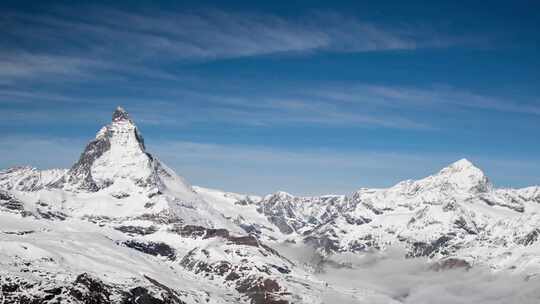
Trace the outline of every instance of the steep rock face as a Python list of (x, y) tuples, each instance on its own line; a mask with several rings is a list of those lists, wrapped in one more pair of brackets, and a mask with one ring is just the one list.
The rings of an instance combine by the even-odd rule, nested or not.
[(114, 111), (111, 124), (104, 127), (98, 132), (94, 140), (89, 142), (79, 159), (67, 173), (63, 181), (56, 185), (96, 192), (101, 189), (109, 187), (115, 184), (126, 183), (132, 184), (142, 187), (159, 187), (159, 178), (155, 175), (156, 167), (160, 165), (145, 149), (144, 141), (136, 126), (127, 113), (123, 108), (119, 107)]

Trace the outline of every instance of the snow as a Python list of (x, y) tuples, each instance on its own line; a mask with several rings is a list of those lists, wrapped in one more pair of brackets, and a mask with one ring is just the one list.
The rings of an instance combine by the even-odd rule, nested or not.
[[(464, 158), (432, 175), (416, 181), (406, 180), (386, 189), (361, 189), (349, 195), (332, 195), (309, 197), (297, 197), (285, 192), (279, 192), (261, 197), (193, 186), (147, 151), (140, 133), (126, 111), (120, 107), (114, 112), (112, 122), (100, 129), (95, 138), (103, 146), (89, 144), (75, 169), (40, 170), (28, 167), (0, 170), (0, 277), (22, 277), (34, 282), (44, 281), (53, 286), (64, 284), (85, 271), (113, 285), (128, 288), (140, 285), (150, 286), (145, 275), (178, 290), (186, 303), (234, 303), (251, 301), (247, 295), (237, 290), (241, 281), (271, 280), (280, 286), (283, 298), (295, 303), (326, 303), (331, 300), (346, 303), (402, 303), (404, 289), (422, 302), (429, 293), (439, 287), (444, 276), (432, 276), (431, 271), (423, 268), (448, 258), (462, 259), (477, 269), (489, 269), (488, 274), (481, 272), (482, 278), (497, 274), (527, 276), (532, 281), (540, 275), (540, 186), (517, 189), (496, 189), (479, 167)], [(379, 275), (391, 281), (393, 267), (412, 272), (415, 283), (432, 287), (424, 293), (398, 279), (403, 289), (381, 287), (383, 282), (371, 279), (366, 274)], [(174, 257), (146, 254), (126, 245), (127, 241), (166, 245), (174, 251)], [(374, 252), (384, 257), (393, 254), (394, 250), (401, 252), (400, 259), (382, 266), (384, 270), (365, 267)], [(241, 278), (232, 282), (219, 273), (225, 263), (228, 274), (234, 272)], [(201, 234), (183, 235), (180, 231), (190, 225)], [(415, 277), (418, 272), (434, 279), (439, 286)], [(89, 180), (80, 177), (89, 178), (97, 187), (80, 187)], [(421, 258), (400, 260), (420, 251)], [(476, 277), (456, 275), (477, 284)], [(326, 265), (340, 265), (335, 270)]]

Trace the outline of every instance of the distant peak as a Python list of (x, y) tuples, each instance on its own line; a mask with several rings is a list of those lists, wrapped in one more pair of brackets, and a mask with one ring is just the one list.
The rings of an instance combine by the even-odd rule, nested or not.
[(282, 200), (287, 199), (294, 198), (292, 197), (294, 196), (289, 193), (282, 191), (278, 191), (273, 194), (269, 195), (269, 197), (277, 198)]
[(114, 122), (118, 121), (129, 120), (129, 115), (125, 109), (120, 106), (118, 106), (113, 113), (112, 117), (112, 121)]
[(442, 169), (439, 173), (440, 174), (446, 175), (450, 174), (450, 175), (459, 173), (463, 173), (467, 172), (469, 174), (480, 175), (484, 175), (484, 174), (481, 169), (480, 169), (467, 159), (463, 158), (453, 163)]
[(291, 197), (292, 195), (290, 193), (283, 191), (277, 191), (275, 194), (279, 196), (287, 197)]
[(472, 190), (483, 192), (487, 191), (490, 187), (489, 181), (483, 171), (467, 159), (463, 158), (442, 169), (435, 177), (445, 183), (450, 182), (461, 188), (474, 189)]
[(476, 166), (466, 158), (463, 158), (451, 164), (449, 167), (457, 169), (461, 169), (476, 168)]

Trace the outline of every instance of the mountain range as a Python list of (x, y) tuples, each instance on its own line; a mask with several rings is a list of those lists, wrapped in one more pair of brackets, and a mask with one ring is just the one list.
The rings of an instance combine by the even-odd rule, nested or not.
[(407, 303), (408, 295), (394, 295), (369, 286), (362, 289), (349, 288), (326, 279), (324, 273), (329, 269), (351, 269), (356, 260), (372, 255), (383, 255), (396, 252), (405, 260), (420, 261), (426, 271), (439, 273), (483, 269), (520, 276), (530, 282), (540, 283), (540, 187), (501, 189), (494, 187), (483, 171), (466, 159), (458, 160), (432, 175), (419, 180), (407, 180), (385, 189), (362, 188), (351, 194), (301, 197), (282, 192), (261, 196), (233, 193), (191, 185), (147, 150), (141, 133), (126, 111), (119, 106), (113, 113), (111, 123), (100, 129), (71, 168), (44, 170), (28, 167), (15, 167), (0, 171), (0, 303), (75, 303), (347, 303)]

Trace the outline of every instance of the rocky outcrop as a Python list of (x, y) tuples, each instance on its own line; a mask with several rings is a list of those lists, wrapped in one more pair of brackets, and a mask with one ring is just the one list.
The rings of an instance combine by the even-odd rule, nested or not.
[(157, 242), (147, 241), (147, 242), (135, 240), (135, 239), (125, 241), (121, 243), (128, 247), (150, 255), (157, 256), (165, 257), (170, 260), (174, 260), (176, 256), (175, 251), (172, 247), (163, 242)]

